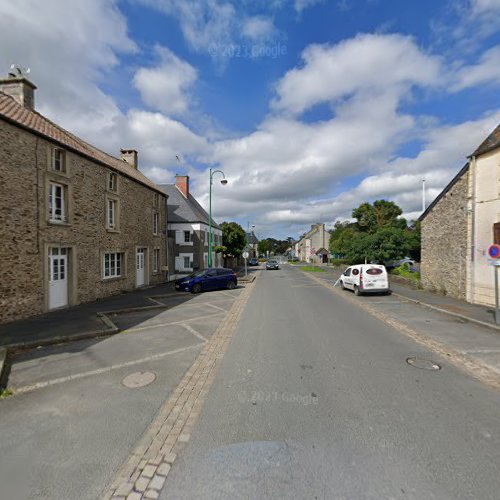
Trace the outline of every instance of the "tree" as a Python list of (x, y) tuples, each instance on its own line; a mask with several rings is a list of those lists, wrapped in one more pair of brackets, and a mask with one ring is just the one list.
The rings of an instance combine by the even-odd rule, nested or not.
[(409, 228), (406, 220), (400, 217), (402, 211), (400, 207), (394, 203), (386, 200), (376, 200), (373, 204), (365, 203), (354, 209), (352, 215), (356, 219), (356, 223), (344, 222), (338, 222), (331, 232), (330, 243), (330, 253), (340, 255), (350, 260), (353, 264), (368, 261), (383, 262), (389, 260), (397, 260), (408, 255), (416, 260), (420, 260), (420, 223), (416, 223)]
[(226, 249), (225, 256), (239, 257), (242, 253), (245, 247), (246, 243), (246, 236), (245, 232), (241, 226), (235, 222), (224, 222), (221, 224), (222, 234), (222, 244)]
[(385, 200), (376, 200), (373, 204), (367, 203), (363, 203), (352, 211), (353, 218), (357, 219), (357, 225), (360, 231), (372, 233), (376, 232), (378, 228), (397, 225), (406, 227), (406, 220), (397, 218), (402, 214), (401, 208), (393, 202)]

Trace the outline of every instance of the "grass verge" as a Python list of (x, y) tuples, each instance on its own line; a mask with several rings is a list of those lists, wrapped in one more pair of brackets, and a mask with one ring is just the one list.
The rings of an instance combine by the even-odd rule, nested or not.
[(301, 270), (308, 272), (325, 272), (325, 269), (322, 268), (317, 266), (305, 266), (301, 267)]

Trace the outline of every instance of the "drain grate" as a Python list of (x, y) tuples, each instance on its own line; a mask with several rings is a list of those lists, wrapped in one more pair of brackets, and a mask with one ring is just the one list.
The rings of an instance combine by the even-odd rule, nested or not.
[(435, 371), (441, 370), (441, 366), (435, 362), (424, 358), (412, 357), (408, 357), (406, 360), (407, 363), (412, 366), (419, 369), (424, 369), (428, 370)]
[(153, 383), (157, 376), (152, 372), (135, 372), (123, 378), (122, 383), (126, 388), (137, 388), (144, 387)]

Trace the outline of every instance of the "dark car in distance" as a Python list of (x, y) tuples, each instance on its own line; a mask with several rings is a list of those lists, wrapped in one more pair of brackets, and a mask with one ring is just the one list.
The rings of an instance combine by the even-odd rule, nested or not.
[(274, 260), (268, 260), (266, 264), (266, 270), (278, 270), (280, 269), (278, 261)]
[(248, 265), (251, 266), (258, 266), (259, 264), (259, 262), (257, 258), (251, 258), (250, 260), (249, 258)]
[(188, 291), (194, 293), (198, 293), (205, 291), (220, 289), (234, 289), (237, 285), (237, 275), (232, 269), (224, 268), (210, 268), (195, 272), (185, 277), (179, 279), (175, 281), (175, 289), (179, 291)]

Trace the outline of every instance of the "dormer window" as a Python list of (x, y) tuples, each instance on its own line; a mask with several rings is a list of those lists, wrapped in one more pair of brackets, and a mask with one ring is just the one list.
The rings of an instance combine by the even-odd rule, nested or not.
[(55, 148), (52, 151), (51, 167), (53, 171), (58, 172), (66, 172), (65, 151), (61, 149)]

